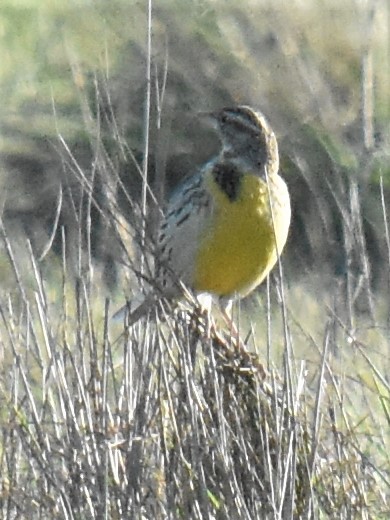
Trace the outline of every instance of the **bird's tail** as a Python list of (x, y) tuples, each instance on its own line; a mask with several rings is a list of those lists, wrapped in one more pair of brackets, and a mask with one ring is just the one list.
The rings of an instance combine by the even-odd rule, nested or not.
[(133, 301), (129, 301), (117, 311), (114, 314), (111, 319), (115, 322), (122, 322), (127, 326), (131, 326), (144, 316), (148, 314), (151, 309), (157, 304), (158, 300), (155, 295), (149, 294), (139, 303)]

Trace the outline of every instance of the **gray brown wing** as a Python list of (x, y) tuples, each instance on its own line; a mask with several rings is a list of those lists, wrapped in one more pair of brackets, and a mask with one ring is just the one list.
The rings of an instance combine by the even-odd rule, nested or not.
[(192, 177), (180, 187), (178, 191), (173, 195), (168, 204), (165, 215), (160, 227), (158, 242), (157, 277), (160, 284), (168, 291), (172, 290), (178, 281), (182, 281), (186, 285), (192, 288), (193, 282), (194, 266), (196, 258), (197, 248), (200, 231), (206, 226), (212, 211), (212, 202), (211, 197), (204, 185), (203, 171), (201, 173)]

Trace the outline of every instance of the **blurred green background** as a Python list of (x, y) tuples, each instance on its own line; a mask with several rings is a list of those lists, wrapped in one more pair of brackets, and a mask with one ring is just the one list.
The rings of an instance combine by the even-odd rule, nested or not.
[[(152, 2), (150, 148), (150, 180), (164, 173), (167, 191), (215, 152), (219, 143), (196, 116), (197, 112), (237, 103), (250, 104), (264, 111), (278, 135), (282, 173), (289, 186), (293, 205), (293, 223), (284, 261), (290, 278), (299, 280), (311, 273), (325, 281), (348, 271), (367, 276), (377, 289), (388, 277), (388, 245), (385, 238), (385, 219), (380, 183), (382, 178), (385, 205), (390, 202), (389, 129), (390, 114), (389, 41), (389, 10), (387, 0), (359, 0), (302, 2), (210, 0), (162, 0)], [(82, 198), (79, 179), (74, 170), (80, 168), (88, 178), (93, 175), (99, 142), (135, 200), (140, 200), (140, 178), (130, 154), (142, 162), (147, 81), (148, 2), (127, 0), (2, 0), (0, 7), (0, 176), (3, 219), (14, 236), (28, 235), (39, 254), (46, 245), (52, 230), (61, 186), (64, 194), (58, 221), (72, 239), (76, 221), (74, 208)], [(105, 248), (98, 211), (93, 216), (94, 255), (103, 263), (116, 264), (112, 247)], [(101, 193), (106, 179), (101, 176), (93, 181), (96, 192)], [(363, 247), (369, 260), (370, 272), (360, 262)], [(115, 286), (115, 275), (106, 279)], [(122, 151), (124, 142), (132, 153)]]

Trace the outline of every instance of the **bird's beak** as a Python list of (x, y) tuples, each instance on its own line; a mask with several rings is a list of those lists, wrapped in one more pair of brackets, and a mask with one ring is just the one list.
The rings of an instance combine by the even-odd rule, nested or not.
[(217, 127), (217, 124), (218, 112), (212, 111), (201, 111), (197, 113), (197, 116), (203, 121), (210, 126), (215, 127)]

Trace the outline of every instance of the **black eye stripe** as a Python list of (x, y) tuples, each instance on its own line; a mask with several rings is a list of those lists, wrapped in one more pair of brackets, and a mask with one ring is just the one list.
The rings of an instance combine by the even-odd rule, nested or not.
[(268, 123), (266, 119), (260, 111), (256, 111), (249, 107), (244, 105), (237, 107), (226, 107), (220, 110), (219, 115), (219, 119), (220, 123), (224, 123), (230, 120), (236, 120), (240, 119), (246, 123), (246, 124), (260, 129), (265, 127), (270, 131)]
[(220, 120), (221, 128), (229, 126), (234, 128), (238, 131), (245, 131), (251, 134), (256, 135), (261, 135), (263, 132), (262, 126), (261, 126), (259, 121), (257, 120), (251, 115), (236, 111), (238, 112), (226, 112), (221, 115)]

